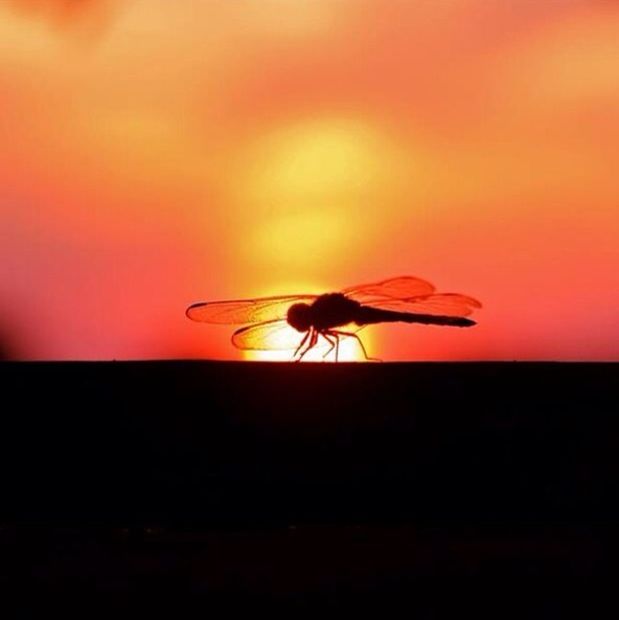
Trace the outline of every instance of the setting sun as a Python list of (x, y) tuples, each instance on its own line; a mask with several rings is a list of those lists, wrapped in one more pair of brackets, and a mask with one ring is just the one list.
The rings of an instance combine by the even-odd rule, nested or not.
[[(292, 361), (294, 350), (301, 340), (302, 335), (293, 333), (288, 335), (282, 335), (280, 342), (277, 338), (267, 343), (273, 346), (274, 350), (264, 351), (243, 351), (243, 358), (250, 361), (279, 361), (288, 362)], [(346, 338), (340, 342), (338, 360), (344, 362), (349, 361), (362, 362), (366, 361), (359, 344), (353, 338)], [(309, 351), (304, 358), (303, 362), (335, 362), (335, 354), (333, 348), (329, 353), (330, 345), (323, 340), (315, 349)], [(372, 349), (372, 340), (370, 331), (362, 331), (364, 345), (371, 356)], [(284, 350), (278, 350), (280, 346), (287, 346), (290, 342), (291, 348)]]

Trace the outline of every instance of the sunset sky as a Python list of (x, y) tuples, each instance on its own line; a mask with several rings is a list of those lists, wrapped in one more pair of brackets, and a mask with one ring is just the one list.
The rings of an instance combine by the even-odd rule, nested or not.
[(185, 307), (195, 301), (290, 293), (316, 293), (408, 273), (432, 281), (440, 291), (466, 293), (483, 301), (477, 327), (468, 330), (404, 325), (372, 327), (363, 332), (370, 353), (387, 360), (619, 360), (619, 3), (608, 0), (99, 0), (1, 0), (0, 17), (0, 352), (20, 359), (244, 358), (229, 342), (232, 328), (195, 324), (184, 317)]

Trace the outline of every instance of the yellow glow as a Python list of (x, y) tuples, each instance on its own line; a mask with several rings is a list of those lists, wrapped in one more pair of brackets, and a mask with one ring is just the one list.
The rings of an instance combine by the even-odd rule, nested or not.
[(283, 259), (289, 264), (305, 265), (311, 262), (332, 260), (340, 256), (351, 236), (350, 224), (345, 221), (345, 214), (333, 209), (329, 210), (317, 210), (293, 213), (273, 217), (260, 225), (256, 224), (253, 242), (249, 249), (253, 255), (258, 256), (263, 260), (268, 259), (278, 260)]
[(248, 254), (247, 259), (262, 269), (291, 269), (309, 275), (324, 274), (345, 255), (351, 261), (355, 252), (372, 245), (376, 234), (375, 226), (371, 228), (365, 213), (380, 203), (384, 209), (393, 193), (398, 191), (404, 176), (402, 153), (387, 131), (371, 120), (326, 115), (297, 119), (248, 141), (231, 170), (235, 180), (227, 185), (236, 195), (231, 197), (241, 210), (252, 214), (240, 224), (248, 227), (236, 238), (241, 240), (240, 251)]
[(346, 119), (325, 117), (298, 121), (283, 129), (266, 136), (256, 144), (247, 160), (248, 177), (243, 186), (247, 188), (243, 199), (275, 209), (293, 210), (305, 207), (330, 207), (334, 201), (349, 203), (353, 200), (363, 198), (384, 188), (387, 181), (392, 181), (395, 157), (393, 147), (377, 128), (368, 123)]

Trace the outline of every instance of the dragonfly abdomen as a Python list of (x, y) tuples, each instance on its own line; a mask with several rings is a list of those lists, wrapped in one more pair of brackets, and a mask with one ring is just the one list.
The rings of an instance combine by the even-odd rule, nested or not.
[(360, 306), (354, 322), (358, 325), (366, 325), (387, 322), (399, 322), (461, 327), (475, 326), (476, 322), (470, 319), (462, 317), (399, 312), (366, 306)]

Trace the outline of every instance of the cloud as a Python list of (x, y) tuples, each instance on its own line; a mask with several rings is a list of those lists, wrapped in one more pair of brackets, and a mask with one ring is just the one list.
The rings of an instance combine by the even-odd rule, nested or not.
[(16, 12), (24, 16), (36, 19), (44, 19), (54, 24), (69, 27), (85, 27), (98, 29), (108, 24), (118, 0), (8, 0), (8, 5), (14, 8)]

